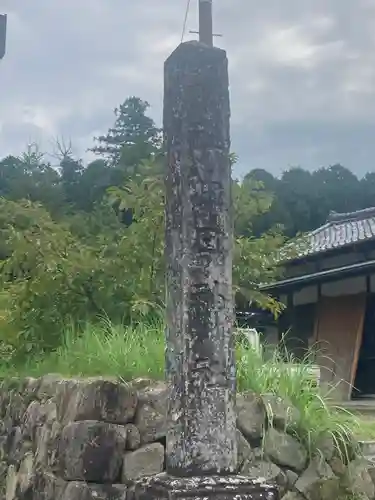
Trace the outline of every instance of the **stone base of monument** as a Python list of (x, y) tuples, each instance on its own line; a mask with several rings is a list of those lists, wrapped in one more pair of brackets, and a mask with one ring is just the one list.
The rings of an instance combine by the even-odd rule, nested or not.
[(256, 480), (245, 477), (235, 475), (231, 476), (219, 476), (187, 477), (181, 478), (175, 477), (165, 474), (161, 474), (141, 481), (135, 486), (134, 493), (134, 500), (162, 500), (166, 499), (171, 500), (177, 499), (182, 500), (269, 500), (279, 500), (278, 487), (269, 485), (260, 480)]

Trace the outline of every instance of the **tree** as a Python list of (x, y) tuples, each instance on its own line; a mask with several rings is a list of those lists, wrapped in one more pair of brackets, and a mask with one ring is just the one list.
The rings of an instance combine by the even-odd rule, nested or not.
[(366, 208), (375, 206), (375, 172), (368, 172), (360, 181), (359, 191), (360, 191), (358, 202), (359, 202), (361, 206), (360, 208)]
[[(162, 306), (164, 279), (164, 212), (163, 183), (160, 174), (148, 178), (148, 172), (157, 172), (159, 167), (142, 163), (142, 176), (136, 177), (122, 188), (112, 187), (102, 200), (94, 203), (89, 211), (81, 211), (65, 197), (66, 208), (54, 217), (42, 204), (24, 200), (14, 201), (0, 197), (0, 251), (2, 290), (0, 297), (4, 312), (0, 329), (0, 340), (11, 346), (20, 355), (54, 349), (61, 343), (64, 326), (71, 321), (76, 324), (88, 320), (94, 321), (104, 314), (116, 322), (127, 321), (147, 312), (154, 312)], [(127, 227), (122, 224), (121, 217), (117, 217), (112, 207), (115, 199), (119, 200), (119, 214), (128, 209), (132, 209), (133, 223)]]
[(260, 284), (272, 281), (281, 275), (282, 271), (277, 262), (277, 249), (284, 243), (285, 239), (280, 229), (276, 227), (271, 231), (255, 236), (253, 230), (254, 223), (269, 212), (273, 202), (273, 196), (264, 189), (262, 183), (254, 180), (253, 176), (247, 176), (242, 183), (233, 182), (234, 235), (235, 239), (233, 270), (233, 278), (236, 294), (236, 301), (243, 306), (250, 303), (255, 302), (262, 308), (270, 310), (277, 316), (281, 310), (281, 305), (271, 297), (260, 292), (258, 288)]
[(45, 161), (45, 155), (41, 153), (35, 143), (28, 146), (26, 151), (18, 157), (9, 156), (0, 161), (0, 195), (13, 200), (28, 199), (32, 201), (40, 201), (53, 211), (62, 201), (61, 193), (58, 186), (59, 182), (59, 176), (57, 172), (49, 163)]
[(263, 169), (253, 169), (245, 176), (245, 180), (251, 180), (261, 185), (264, 189), (270, 193), (274, 193), (277, 189), (278, 179), (274, 177), (271, 173)]
[(78, 208), (87, 212), (91, 212), (94, 208), (96, 204), (101, 202), (105, 196), (107, 189), (116, 184), (113, 178), (113, 169), (102, 159), (98, 159), (89, 163), (80, 176), (78, 188), (79, 198), (75, 200), (76, 204)]
[(119, 250), (126, 258), (129, 272), (133, 273), (131, 278), (133, 298), (130, 305), (133, 312), (139, 311), (148, 312), (158, 309), (162, 306), (164, 298), (164, 281), (165, 277), (164, 256), (164, 183), (159, 177), (150, 177), (131, 181), (123, 188), (112, 188), (109, 193), (111, 205), (115, 199), (119, 202), (119, 208), (121, 212), (130, 210), (132, 214), (132, 223), (127, 227), (119, 244)]
[[(144, 179), (142, 175), (137, 183), (133, 181), (122, 189), (115, 188), (110, 190), (112, 204), (114, 198), (120, 202), (120, 208), (133, 210), (133, 224), (126, 230), (120, 247), (122, 252), (127, 255), (135, 272), (134, 280), (138, 283), (133, 304), (152, 305), (161, 306), (164, 295), (164, 211), (164, 185), (162, 177), (151, 175), (156, 169), (149, 164), (150, 175)], [(260, 238), (254, 238), (251, 233), (251, 225), (254, 217), (268, 210), (272, 198), (263, 191), (257, 190), (257, 184), (248, 180), (242, 183), (233, 182), (234, 225), (235, 229), (234, 281), (237, 297), (248, 303), (254, 301), (264, 308), (270, 308), (276, 315), (280, 310), (280, 305), (270, 297), (259, 292), (259, 284), (279, 275), (282, 271), (276, 264), (276, 251), (285, 239), (281, 233), (275, 231), (264, 235)], [(245, 231), (248, 236), (241, 236)]]
[[(147, 233), (143, 223), (135, 224), (126, 232), (120, 224), (116, 224), (115, 216), (112, 211), (112, 230), (105, 230), (101, 226), (99, 234), (95, 234), (92, 220), (89, 234), (83, 234), (82, 229), (89, 220), (85, 217), (80, 225), (77, 214), (73, 224), (69, 217), (66, 221), (56, 222), (41, 205), (25, 201), (15, 202), (0, 199), (0, 212), (3, 216), (0, 226), (6, 252), (1, 265), (3, 320), (0, 333), (2, 341), (13, 347), (20, 356), (54, 349), (61, 344), (66, 325), (71, 322), (77, 325), (86, 321), (95, 321), (104, 314), (116, 322), (126, 321), (137, 312), (137, 304), (154, 295), (154, 282), (151, 287), (152, 276), (157, 272), (153, 258), (156, 254), (144, 253), (150, 248), (149, 241), (149, 222)], [(156, 270), (151, 274), (146, 271), (152, 267)], [(105, 224), (111, 219), (106, 217)], [(142, 295), (147, 290), (147, 295)]]
[[(253, 186), (256, 187), (257, 191), (270, 199), (270, 204), (267, 210), (261, 210), (258, 214), (254, 216), (252, 223), (252, 234), (259, 237), (263, 234), (271, 230), (278, 229), (284, 230), (290, 226), (290, 215), (279, 195), (280, 185), (280, 180), (276, 178), (264, 169), (252, 169), (245, 177), (245, 183), (251, 181)], [(250, 192), (248, 196), (252, 196)]]
[[(53, 168), (35, 145), (18, 157), (9, 157), (0, 162), (0, 340), (23, 356), (55, 349), (61, 344), (65, 327), (68, 322), (78, 325), (86, 321), (94, 322), (104, 314), (114, 322), (132, 321), (163, 311), (165, 270), (164, 257), (164, 180), (165, 160), (159, 131), (146, 113), (148, 104), (137, 98), (130, 98), (117, 110), (115, 127), (100, 139), (96, 152), (105, 155), (87, 165), (73, 155), (71, 146), (57, 141), (57, 166)], [(241, 183), (233, 182), (233, 196), (235, 220), (234, 284), (237, 298), (246, 303), (255, 301), (277, 313), (280, 305), (259, 292), (259, 284), (279, 275), (280, 270), (275, 264), (275, 251), (284, 239), (277, 230), (254, 236), (254, 221), (270, 209), (274, 200), (260, 182), (247, 178)]]
[(349, 170), (339, 164), (330, 166), (321, 168), (312, 173), (312, 178), (317, 187), (318, 191), (316, 207), (316, 218), (315, 223), (317, 227), (325, 222), (330, 211), (343, 212), (349, 212), (357, 210), (361, 207), (362, 200), (360, 194), (360, 183), (357, 177)]
[(146, 101), (143, 101), (137, 97), (128, 97), (115, 111), (116, 120), (113, 127), (108, 130), (107, 134), (96, 138), (97, 145), (92, 148), (93, 152), (102, 156), (108, 159), (111, 165), (121, 166), (127, 176), (134, 174), (142, 160), (149, 159), (159, 151), (161, 146), (161, 134), (159, 129), (155, 125), (154, 121), (146, 115), (149, 105)]
[(266, 171), (254, 169), (246, 177), (260, 182), (264, 189), (273, 194), (273, 201), (268, 211), (256, 218), (253, 224), (253, 231), (255, 235), (259, 235), (275, 227), (282, 227), (286, 236), (293, 237), (297, 234), (310, 231), (325, 223), (330, 211), (343, 212), (348, 212), (357, 210), (373, 204), (371, 190), (368, 183), (364, 180), (360, 182), (356, 176), (343, 166), (338, 164), (327, 167), (323, 167), (313, 172), (297, 167), (284, 171), (280, 179), (276, 179)]
[[(68, 318), (88, 317), (97, 308), (91, 299), (88, 289), (95, 262), (89, 250), (81, 246), (78, 240), (74, 238), (66, 225), (55, 223), (46, 209), (41, 205), (26, 201), (13, 202), (1, 198), (0, 207), (2, 218), (0, 227), (7, 255), (3, 260), (1, 270), (2, 288), (7, 297), (7, 328), (3, 328), (2, 336), (7, 331), (7, 341), (15, 346), (20, 353), (56, 347), (61, 339), (62, 329)], [(9, 338), (9, 332), (13, 334), (13, 338)]]
[(311, 173), (299, 167), (295, 167), (288, 170), (283, 173), (278, 188), (277, 196), (281, 205), (289, 216), (285, 222), (284, 230), (287, 235), (291, 237), (301, 232), (306, 232), (313, 228), (315, 223), (314, 218), (314, 214), (315, 202), (317, 194), (316, 187), (313, 182)]
[(255, 180), (250, 176), (246, 176), (242, 183), (235, 181), (232, 183), (233, 195), (233, 202), (234, 208), (233, 212), (234, 216), (234, 224), (235, 234), (238, 236), (253, 236), (253, 224), (256, 219), (264, 215), (269, 211), (273, 201), (273, 196), (271, 192), (264, 189), (263, 184)]

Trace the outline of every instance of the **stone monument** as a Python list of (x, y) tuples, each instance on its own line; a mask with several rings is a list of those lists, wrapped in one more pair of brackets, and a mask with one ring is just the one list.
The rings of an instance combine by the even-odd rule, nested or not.
[(236, 438), (234, 345), (232, 331), (233, 309), (232, 278), (232, 236), (230, 146), (229, 122), (230, 118), (228, 64), (225, 51), (201, 42), (188, 42), (180, 45), (165, 62), (164, 127), (167, 158), (166, 193), (166, 283), (167, 333), (166, 371), (171, 390), (168, 411), (169, 426), (167, 436), (166, 473), (148, 479), (136, 487), (136, 496), (139, 500), (185, 498), (203, 499), (216, 498), (222, 500), (261, 499), (266, 500), (277, 499), (277, 490), (256, 480), (237, 475), (237, 447)]

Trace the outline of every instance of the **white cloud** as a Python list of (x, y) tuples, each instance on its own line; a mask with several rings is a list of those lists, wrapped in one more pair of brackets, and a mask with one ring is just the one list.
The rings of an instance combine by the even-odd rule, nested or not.
[[(242, 168), (261, 167), (277, 172), (291, 164), (313, 167), (339, 161), (358, 171), (372, 168), (375, 149), (373, 145), (375, 69), (375, 0), (270, 0), (266, 2), (254, 0), (215, 0), (215, 30), (225, 35), (215, 42), (229, 51), (232, 106), (232, 146), (240, 155)], [(48, 145), (51, 135), (70, 137), (81, 154), (92, 145), (91, 137), (108, 128), (113, 120), (112, 110), (129, 95), (137, 95), (151, 102), (153, 117), (161, 123), (163, 62), (180, 40), (186, 0), (141, 0), (131, 3), (120, 0), (2, 0), (1, 9), (9, 14), (8, 48), (6, 56), (0, 63), (1, 88), (0, 101), (0, 155), (10, 152), (19, 152), (25, 144), (36, 137)], [(193, 1), (186, 31), (197, 28), (196, 2)], [(360, 150), (362, 164), (358, 165), (355, 152)]]

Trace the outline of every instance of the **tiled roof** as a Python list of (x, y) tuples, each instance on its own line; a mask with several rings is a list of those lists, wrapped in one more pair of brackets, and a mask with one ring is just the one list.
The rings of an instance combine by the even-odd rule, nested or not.
[(306, 239), (298, 253), (299, 258), (300, 257), (322, 252), (373, 239), (375, 238), (375, 207), (349, 213), (341, 213), (331, 212), (325, 224), (317, 229), (308, 234)]

